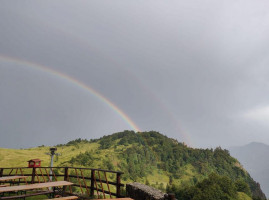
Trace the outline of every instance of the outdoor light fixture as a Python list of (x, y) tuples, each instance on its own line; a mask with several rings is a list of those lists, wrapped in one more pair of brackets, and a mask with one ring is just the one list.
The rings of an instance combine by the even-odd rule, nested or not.
[(54, 155), (58, 156), (62, 154), (56, 153), (54, 153), (58, 150), (57, 149), (56, 147), (51, 147), (50, 149), (50, 153), (46, 153), (46, 154), (51, 156), (50, 169), (50, 178), (52, 181), (52, 171), (53, 163)]

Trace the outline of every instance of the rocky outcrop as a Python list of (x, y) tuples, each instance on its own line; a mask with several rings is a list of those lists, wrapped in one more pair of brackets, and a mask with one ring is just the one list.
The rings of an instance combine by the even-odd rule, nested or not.
[(130, 197), (135, 200), (164, 200), (173, 199), (173, 197), (172, 196), (162, 192), (162, 191), (156, 189), (146, 185), (139, 183), (136, 182), (132, 183), (126, 184), (126, 188), (127, 196)]

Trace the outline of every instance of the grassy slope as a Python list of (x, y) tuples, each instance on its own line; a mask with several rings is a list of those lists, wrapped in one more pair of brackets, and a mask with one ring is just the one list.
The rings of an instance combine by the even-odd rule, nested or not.
[(27, 161), (31, 159), (38, 158), (42, 160), (43, 160), (44, 164), (42, 165), (47, 166), (49, 162), (49, 156), (44, 154), (49, 151), (47, 150), (50, 148), (44, 147), (41, 148), (23, 149), (24, 150), (12, 149), (6, 149), (0, 148), (0, 167), (26, 167), (27, 165)]
[[(50, 156), (45, 154), (49, 152), (49, 147), (36, 147), (38, 148), (22, 149), (8, 149), (0, 148), (0, 167), (26, 167), (27, 165), (27, 161), (31, 159), (38, 158), (42, 160), (42, 166), (49, 166), (50, 160)], [(86, 151), (96, 150), (100, 144), (94, 143), (90, 144), (83, 144), (78, 147), (74, 146), (66, 146), (58, 147), (57, 153), (59, 153), (62, 155), (58, 157), (58, 162), (56, 158), (53, 165), (57, 167), (60, 163), (68, 161), (73, 157), (79, 154), (79, 153), (83, 153)]]
[[(101, 146), (97, 143), (83, 143), (78, 146), (76, 145), (58, 147), (56, 152), (61, 154), (59, 157), (54, 159), (54, 166), (62, 166), (62, 163), (68, 162), (71, 158), (81, 153), (88, 151), (93, 151), (93, 155), (99, 159), (95, 159), (94, 164), (91, 168), (98, 168), (102, 166), (102, 160), (109, 158), (113, 160), (113, 164), (116, 165), (119, 161), (116, 154), (120, 154), (120, 152), (129, 147), (121, 145), (117, 146), (117, 153), (114, 148), (105, 149), (100, 151), (97, 147)], [(42, 160), (42, 166), (49, 166), (50, 162), (50, 156), (45, 154), (49, 152), (49, 147), (35, 147), (37, 148), (23, 149), (8, 149), (0, 148), (0, 167), (27, 167), (28, 163), (26, 162), (31, 159), (38, 158)], [(151, 184), (155, 183), (164, 184), (164, 187), (169, 182), (169, 178), (166, 172), (163, 171), (156, 168), (155, 167), (151, 173), (147, 178)], [(138, 180), (145, 184), (146, 178)], [(128, 178), (125, 182), (131, 181)], [(189, 179), (186, 177), (185, 182)], [(76, 165), (77, 167), (81, 166)]]
[(238, 200), (252, 200), (252, 198), (245, 194), (246, 193), (238, 192)]

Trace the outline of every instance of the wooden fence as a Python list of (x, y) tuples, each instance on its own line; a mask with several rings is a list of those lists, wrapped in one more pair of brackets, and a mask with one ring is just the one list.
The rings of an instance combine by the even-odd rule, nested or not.
[(20, 184), (39, 183), (43, 183), (53, 181), (59, 181), (63, 180), (75, 183), (71, 186), (66, 186), (65, 191), (69, 194), (78, 196), (87, 199), (91, 197), (100, 198), (104, 199), (108, 197), (110, 198), (115, 197), (119, 198), (124, 196), (121, 192), (121, 187), (125, 186), (121, 182), (121, 176), (123, 172), (114, 171), (99, 169), (87, 168), (65, 167), (37, 167), (33, 168), (23, 167), (16, 168), (0, 168), (0, 177), (16, 175), (20, 175), (27, 176), (26, 180), (13, 181), (9, 181), (9, 183)]

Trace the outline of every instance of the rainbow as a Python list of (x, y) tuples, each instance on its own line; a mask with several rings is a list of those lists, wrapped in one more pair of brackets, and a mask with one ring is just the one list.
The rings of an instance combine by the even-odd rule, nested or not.
[(89, 86), (82, 82), (77, 80), (74, 78), (68, 75), (58, 71), (51, 69), (50, 67), (39, 64), (25, 60), (24, 60), (17, 58), (11, 57), (4, 55), (0, 55), (0, 61), (10, 63), (12, 63), (25, 66), (31, 68), (35, 70), (40, 70), (38, 71), (44, 72), (62, 79), (63, 80), (67, 81), (85, 90), (94, 96), (113, 110), (129, 125), (131, 129), (137, 132), (141, 132), (139, 127), (131, 120), (129, 116), (125, 113), (118, 107), (112, 102), (107, 98)]
[[(178, 133), (184, 138), (188, 145), (192, 145), (192, 143), (189, 137), (189, 134), (185, 133), (186, 131), (187, 130), (183, 130), (182, 125), (167, 106), (149, 89), (144, 85), (141, 85), (141, 81), (133, 74), (129, 72), (128, 68), (124, 68), (125, 72), (128, 72), (128, 76), (129, 75), (135, 80), (138, 85), (145, 90), (147, 94), (151, 96), (159, 105), (162, 110), (166, 112), (175, 125), (175, 127)], [(99, 55), (103, 56), (104, 59), (109, 59), (109, 61), (113, 63), (114, 63), (117, 67), (118, 63), (113, 57), (106, 55), (96, 47), (94, 47), (91, 43), (80, 36), (79, 35), (69, 31), (65, 30), (60, 27), (52, 26), (52, 24), (44, 21), (42, 21), (42, 23), (46, 23), (46, 26), (51, 28), (58, 32), (71, 38), (81, 45), (86, 46), (86, 47), (99, 53)], [(126, 122), (135, 130), (141, 132), (134, 122), (131, 121), (129, 117), (124, 113), (116, 106), (108, 100), (108, 99), (104, 97), (99, 93), (95, 91), (91, 88), (93, 91), (101, 96), (101, 99), (106, 99), (104, 102), (110, 106), (114, 110), (116, 110), (124, 120), (129, 122)], [(20, 61), (22, 60), (12, 58), (7, 56), (2, 57), (22, 62)], [(36, 65), (36, 63), (28, 62), (29, 61), (24, 61), (23, 62), (30, 63)], [(40, 23), (40, 21), (36, 21), (36, 23)], [(64, 75), (72, 79), (74, 78), (72, 78), (66, 75)], [(32, 18), (31, 18), (31, 20), (37, 20)], [(111, 103), (113, 107), (109, 104), (107, 103)], [(118, 110), (120, 110), (120, 113), (117, 111)], [(1, 54), (0, 56), (0, 61), (1, 59)], [(122, 117), (122, 116), (126, 116), (127, 117)], [(63, 73), (57, 72), (61, 74)], [(133, 123), (129, 123), (130, 121)], [(84, 85), (86, 84), (81, 83)]]

